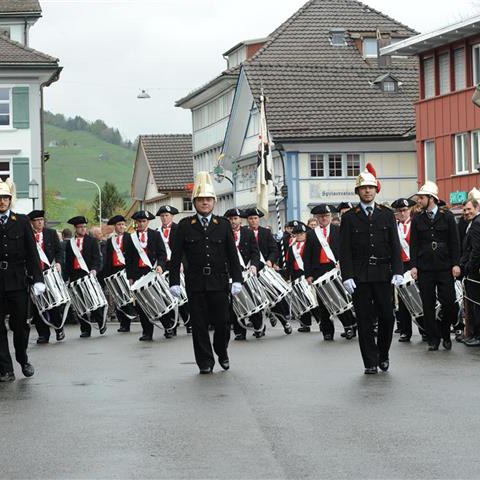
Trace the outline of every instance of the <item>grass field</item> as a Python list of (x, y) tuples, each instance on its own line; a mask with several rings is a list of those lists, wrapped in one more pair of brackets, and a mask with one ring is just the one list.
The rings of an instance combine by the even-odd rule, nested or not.
[[(46, 164), (47, 211), (49, 220), (60, 221), (62, 225), (71, 217), (78, 214), (86, 214), (90, 208), (97, 192), (96, 187), (92, 184), (76, 182), (76, 178), (81, 177), (94, 181), (102, 187), (106, 181), (114, 183), (128, 206), (130, 202), (130, 186), (135, 156), (135, 151), (107, 143), (87, 132), (79, 131), (69, 131), (49, 125), (45, 125), (45, 150), (49, 152), (50, 158)], [(57, 146), (52, 145), (54, 141)]]

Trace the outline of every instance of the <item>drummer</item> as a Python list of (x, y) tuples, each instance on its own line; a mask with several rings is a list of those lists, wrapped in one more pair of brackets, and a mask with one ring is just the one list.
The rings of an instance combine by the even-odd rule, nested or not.
[[(224, 217), (228, 218), (232, 227), (239, 260), (244, 272), (250, 270), (255, 276), (257, 274), (260, 262), (260, 258), (258, 246), (252, 231), (246, 227), (242, 225), (242, 220), (245, 216), (244, 212), (237, 208), (227, 210), (224, 214)], [(234, 339), (238, 341), (246, 340), (246, 330), (239, 322), (233, 310), (232, 305), (230, 305), (230, 321), (233, 326), (235, 335)], [(249, 317), (255, 331), (263, 332), (263, 314), (260, 312)], [(228, 338), (230, 334), (228, 331)]]
[[(125, 241), (130, 235), (126, 230), (126, 220), (124, 216), (120, 215), (116, 215), (108, 220), (107, 225), (114, 227), (114, 233), (107, 242), (103, 273), (105, 278), (115, 274), (125, 269)], [(130, 331), (131, 322), (136, 316), (136, 311), (131, 303), (120, 308), (115, 305), (116, 316), (120, 324), (117, 331), (122, 333)]]
[[(337, 267), (338, 262), (340, 239), (340, 230), (338, 226), (331, 224), (333, 207), (326, 204), (321, 204), (312, 208), (311, 213), (318, 220), (318, 226), (307, 233), (304, 256), (305, 268), (305, 274), (307, 281), (311, 284), (320, 277), (326, 273)], [(320, 329), (326, 342), (334, 340), (335, 327), (333, 322), (327, 309), (319, 297), (318, 300), (318, 309), (314, 309), (312, 313), (317, 315), (320, 322)], [(344, 328), (344, 335), (347, 340), (351, 340), (356, 335), (355, 330), (355, 320), (350, 310), (339, 315), (338, 317)], [(299, 329), (300, 332), (309, 332), (311, 321), (308, 325), (302, 325)]]
[[(166, 270), (169, 270), (169, 266), (171, 258), (171, 250), (173, 246), (178, 225), (178, 224), (173, 221), (175, 215), (179, 213), (178, 209), (170, 205), (163, 205), (157, 211), (156, 216), (161, 218), (161, 226), (158, 230), (160, 234), (166, 250), (167, 258)], [(187, 333), (191, 333), (191, 326), (189, 323), (189, 314), (188, 303), (187, 303), (179, 307), (179, 313), (183, 320)], [(176, 326), (172, 331), (173, 335), (176, 335)]]
[[(142, 210), (132, 215), (132, 219), (136, 221), (136, 231), (132, 233), (129, 237), (125, 238), (125, 247), (126, 269), (127, 277), (131, 285), (137, 280), (153, 271), (160, 274), (164, 272), (167, 260), (167, 256), (164, 244), (160, 236), (159, 232), (149, 228), (149, 222), (155, 218), (153, 214), (148, 211)], [(154, 325), (149, 319), (138, 303), (135, 307), (140, 318), (142, 329), (142, 335), (138, 341), (153, 341), (153, 335)], [(173, 336), (171, 330), (172, 322), (169, 316), (163, 316), (160, 321), (164, 327), (164, 336), (169, 339)]]
[[(61, 274), (61, 252), (60, 241), (56, 231), (45, 227), (45, 214), (44, 210), (33, 210), (28, 215), (33, 229), (38, 251), (41, 258), (42, 271), (48, 270), (54, 262), (54, 267)], [(50, 333), (50, 327), (45, 323), (44, 318), (39, 312), (37, 308), (33, 306), (33, 319), (38, 335), (37, 344), (45, 344), (49, 343)], [(64, 329), (62, 323), (62, 307), (54, 307), (43, 313), (48, 316), (48, 322), (55, 326), (56, 340), (61, 341), (65, 339)]]
[[(87, 227), (88, 221), (83, 215), (70, 218), (67, 223), (73, 225), (75, 229), (74, 236), (67, 244), (66, 249), (66, 270), (68, 281), (71, 283), (90, 274), (96, 276), (101, 266), (101, 256), (98, 242), (92, 237), (87, 234)], [(99, 327), (99, 333), (102, 335), (107, 331), (105, 306), (93, 311), (90, 315), (91, 321), (96, 322)], [(87, 318), (78, 315), (81, 333), (79, 338), (87, 338), (91, 336), (91, 325)]]

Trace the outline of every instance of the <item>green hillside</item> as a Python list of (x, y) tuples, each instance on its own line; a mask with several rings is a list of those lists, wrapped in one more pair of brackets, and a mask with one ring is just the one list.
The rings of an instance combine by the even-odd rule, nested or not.
[(47, 209), (49, 220), (60, 221), (62, 225), (71, 217), (78, 214), (90, 216), (91, 205), (98, 191), (94, 185), (86, 183), (77, 182), (75, 178), (80, 177), (94, 181), (102, 187), (106, 181), (114, 183), (127, 204), (130, 205), (130, 186), (135, 156), (135, 152), (126, 148), (108, 143), (90, 133), (82, 131), (71, 131), (45, 124), (45, 150), (49, 152), (50, 157), (46, 164)]

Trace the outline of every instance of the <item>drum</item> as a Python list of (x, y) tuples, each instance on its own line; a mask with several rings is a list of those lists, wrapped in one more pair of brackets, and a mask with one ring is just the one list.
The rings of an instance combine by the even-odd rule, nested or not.
[(89, 318), (91, 312), (103, 307), (107, 307), (107, 301), (96, 276), (89, 274), (75, 281), (71, 282), (68, 287), (72, 304), (78, 315)]
[(272, 268), (265, 266), (259, 273), (258, 279), (263, 289), (265, 294), (269, 301), (269, 306), (270, 308), (274, 306), (282, 300), (288, 295), (289, 295), (292, 289), (291, 285), (276, 271)]
[(343, 285), (339, 270), (338, 268), (334, 268), (323, 275), (313, 282), (313, 284), (318, 296), (330, 314), (331, 319), (349, 310), (353, 309), (353, 305), (351, 297)]
[[(188, 302), (188, 298), (186, 293), (185, 278), (184, 273), (180, 271), (180, 285), (181, 289), (180, 296), (181, 297), (177, 298), (178, 304), (179, 307), (184, 305)], [(167, 282), (167, 285), (169, 285), (169, 273), (168, 271), (164, 273), (165, 278)]]
[(234, 296), (233, 297), (233, 310), (239, 321), (247, 318), (254, 314), (264, 310), (270, 303), (269, 299), (266, 295), (259, 280), (256, 275), (249, 271), (244, 273), (244, 280), (243, 287), (240, 293)]
[(170, 292), (166, 273), (160, 275), (153, 271), (138, 279), (131, 287), (132, 293), (136, 301), (145, 314), (149, 321), (156, 326), (160, 328), (164, 328), (161, 322), (156, 321), (171, 311), (175, 311), (175, 317), (174, 324), (168, 328), (173, 329), (177, 325), (178, 319), (178, 301)]
[(406, 271), (403, 276), (403, 280), (402, 284), (397, 286), (396, 289), (400, 299), (401, 299), (409, 312), (411, 316), (414, 321), (418, 318), (423, 316), (423, 305), (421, 299), (419, 290), (416, 281), (412, 277), (410, 271)]
[(291, 295), (289, 296), (292, 316), (298, 319), (303, 315), (318, 306), (317, 298), (314, 289), (303, 276), (297, 279), (293, 282)]
[(133, 302), (133, 298), (132, 293), (130, 289), (129, 283), (124, 268), (116, 273), (110, 276), (105, 278), (105, 283), (108, 290), (111, 296), (116, 307), (119, 308), (123, 307)]

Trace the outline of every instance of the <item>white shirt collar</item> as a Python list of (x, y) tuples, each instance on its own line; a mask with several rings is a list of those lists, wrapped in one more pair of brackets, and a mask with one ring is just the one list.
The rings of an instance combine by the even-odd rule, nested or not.
[(212, 213), (211, 213), (207, 216), (203, 216), (198, 213), (197, 212), (197, 216), (201, 224), (202, 222), (202, 218), (207, 218), (208, 220), (209, 225), (212, 217)]

